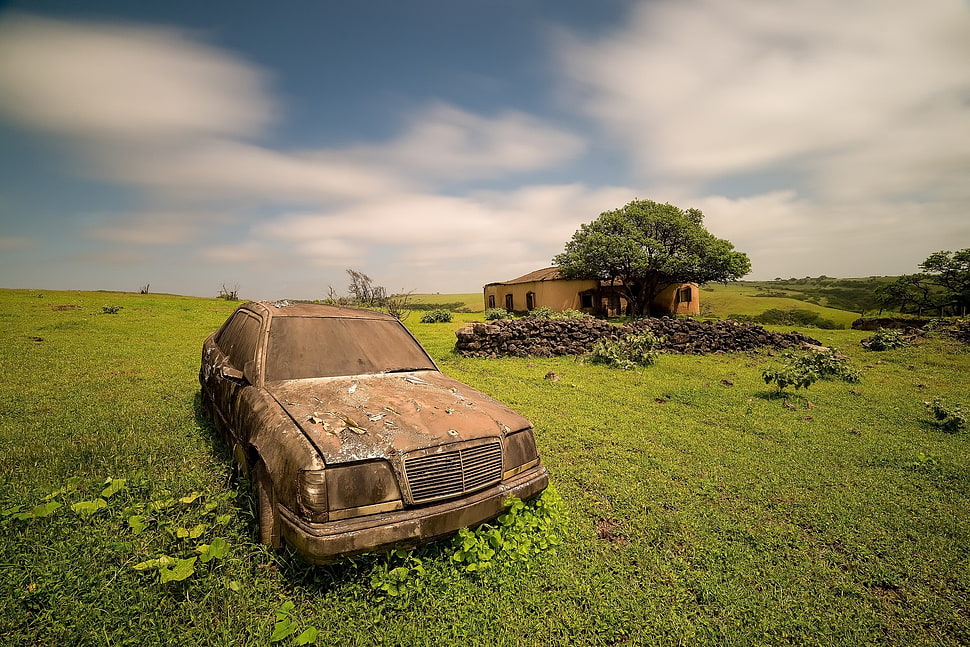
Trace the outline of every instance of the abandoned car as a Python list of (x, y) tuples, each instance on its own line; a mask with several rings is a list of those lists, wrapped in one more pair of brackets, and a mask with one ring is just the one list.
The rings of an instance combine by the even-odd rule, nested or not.
[(546, 488), (549, 476), (539, 459), (530, 421), (489, 397), (441, 373), (427, 352), (396, 318), (369, 310), (310, 304), (250, 302), (239, 307), (219, 329), (204, 341), (200, 377), (203, 404), (242, 469), (256, 484), (260, 541), (276, 548), (284, 541), (311, 563), (325, 563), (342, 556), (421, 543), (491, 519), (501, 513), (508, 496), (528, 500)]

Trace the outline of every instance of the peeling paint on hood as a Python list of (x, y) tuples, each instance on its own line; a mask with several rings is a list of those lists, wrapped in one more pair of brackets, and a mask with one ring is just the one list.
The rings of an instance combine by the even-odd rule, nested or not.
[(462, 441), (499, 436), (531, 426), (527, 419), (486, 395), (437, 371), (424, 370), (415, 372), (304, 379), (265, 383), (266, 388), (307, 435), (329, 465), (378, 458), (390, 458), (415, 450)]

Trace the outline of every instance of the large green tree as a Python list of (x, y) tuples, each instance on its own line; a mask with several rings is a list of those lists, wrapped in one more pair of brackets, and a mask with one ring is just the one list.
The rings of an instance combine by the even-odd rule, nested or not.
[(715, 237), (706, 230), (703, 224), (703, 213), (697, 209), (683, 210), (675, 206), (647, 200), (634, 200), (620, 209), (604, 212), (595, 220), (580, 227), (565, 247), (553, 260), (565, 278), (591, 278), (612, 282), (618, 280), (628, 304), (628, 314), (641, 316), (649, 313), (650, 303), (665, 286), (674, 283), (689, 283), (725, 282), (739, 279), (750, 271), (751, 265), (746, 254), (736, 251), (729, 241)]
[(966, 315), (970, 310), (970, 247), (956, 252), (942, 251), (933, 253), (919, 266), (921, 273), (900, 276), (895, 282), (886, 286), (879, 291), (880, 304), (884, 307), (895, 307), (904, 312), (911, 309), (921, 315), (924, 310), (936, 310), (938, 314)]

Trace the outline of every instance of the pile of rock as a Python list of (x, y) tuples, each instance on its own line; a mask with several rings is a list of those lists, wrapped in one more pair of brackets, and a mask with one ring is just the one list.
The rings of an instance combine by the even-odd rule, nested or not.
[(643, 319), (619, 326), (595, 318), (554, 320), (529, 318), (470, 324), (456, 331), (456, 350), (462, 355), (480, 357), (516, 356), (523, 357), (543, 357), (586, 354), (597, 341), (606, 337), (618, 338), (631, 333), (649, 331), (665, 340), (660, 348), (669, 353), (698, 354), (745, 351), (767, 346), (778, 348), (798, 347), (807, 344), (820, 345), (819, 341), (797, 333), (772, 333), (755, 324), (726, 321), (707, 322), (663, 317)]

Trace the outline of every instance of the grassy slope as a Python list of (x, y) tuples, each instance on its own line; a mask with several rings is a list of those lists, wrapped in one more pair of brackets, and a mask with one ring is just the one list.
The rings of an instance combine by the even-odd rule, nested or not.
[(820, 313), (822, 318), (828, 319), (848, 327), (860, 314), (814, 304), (793, 298), (759, 296), (759, 291), (753, 284), (743, 283), (733, 283), (728, 285), (710, 284), (701, 289), (700, 298), (702, 313), (723, 317), (734, 314), (756, 316), (769, 309), (790, 310), (802, 309)]
[[(371, 557), (333, 567), (307, 567), (287, 556), (273, 556), (255, 544), (248, 491), (231, 483), (224, 450), (198, 412), (196, 372), (201, 339), (222, 322), (235, 304), (212, 300), (150, 295), (0, 291), (0, 449), (7, 460), (0, 478), (0, 510), (16, 505), (32, 506), (76, 476), (78, 488), (54, 498), (67, 504), (96, 497), (106, 476), (127, 477), (130, 485), (86, 521), (65, 507), (44, 519), (0, 522), (0, 643), (15, 645), (106, 644), (268, 644), (281, 603), (293, 600), (298, 623), (321, 629), (319, 644), (469, 644), (479, 645), (631, 644), (967, 644), (970, 640), (970, 434), (945, 434), (929, 427), (922, 401), (938, 397), (968, 405), (964, 380), (970, 364), (967, 348), (940, 340), (880, 355), (861, 351), (858, 331), (805, 331), (844, 350), (865, 371), (862, 384), (820, 383), (783, 403), (764, 388), (759, 372), (774, 360), (762, 354), (663, 358), (642, 372), (618, 372), (565, 359), (469, 359), (452, 356), (453, 330), (475, 315), (459, 315), (453, 324), (411, 324), (445, 372), (515, 406), (534, 421), (542, 455), (567, 506), (566, 540), (557, 555), (544, 555), (530, 571), (496, 570), (477, 576), (459, 573), (440, 552), (427, 554), (424, 592), (401, 599), (377, 600), (369, 578), (384, 563)], [(190, 528), (207, 523), (199, 542), (222, 536), (232, 545), (227, 558), (209, 563), (183, 583), (160, 584), (131, 565), (193, 542), (169, 537), (163, 526)], [(195, 503), (153, 511), (146, 503), (195, 492), (219, 507), (207, 517)], [(148, 513), (149, 529), (135, 536), (125, 521), (131, 513)], [(124, 306), (118, 315), (100, 314), (109, 303)], [(549, 370), (559, 374), (559, 382), (542, 379)], [(221, 526), (214, 513), (231, 515)]]
[(470, 312), (484, 312), (484, 307), (483, 294), (479, 293), (447, 294), (413, 294), (410, 299), (415, 303), (438, 304), (447, 304), (461, 302)]

